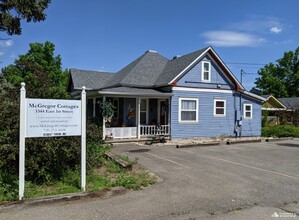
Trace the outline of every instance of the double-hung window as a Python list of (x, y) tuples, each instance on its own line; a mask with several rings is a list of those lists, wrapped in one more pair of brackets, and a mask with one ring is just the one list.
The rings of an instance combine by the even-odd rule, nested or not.
[(226, 116), (226, 100), (216, 99), (214, 99), (214, 116)]
[(198, 122), (198, 99), (196, 98), (179, 98), (179, 122)]
[(211, 81), (210, 77), (211, 79), (211, 63), (206, 61), (202, 61), (202, 81), (205, 82), (209, 82)]
[(245, 103), (243, 107), (244, 117), (246, 119), (251, 119), (252, 117), (252, 104), (249, 104)]
[(140, 124), (147, 124), (147, 99), (141, 99), (140, 102)]

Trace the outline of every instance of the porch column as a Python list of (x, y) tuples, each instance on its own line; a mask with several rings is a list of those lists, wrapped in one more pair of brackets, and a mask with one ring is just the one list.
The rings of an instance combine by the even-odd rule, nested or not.
[(140, 139), (140, 98), (136, 98), (136, 113), (137, 129), (137, 138)]
[[(106, 134), (105, 127), (105, 121), (104, 116), (102, 121), (104, 121), (102, 123), (103, 137), (102, 137), (104, 141), (105, 139)], [(102, 99), (103, 103), (106, 101), (106, 96), (103, 96), (103, 101)]]
[(96, 115), (96, 98), (93, 98), (93, 117), (97, 116)]
[(168, 116), (168, 120), (167, 125), (169, 126), (168, 129), (168, 135), (171, 135), (171, 124), (170, 126), (171, 118), (171, 98), (168, 98), (168, 114), (167, 112)]

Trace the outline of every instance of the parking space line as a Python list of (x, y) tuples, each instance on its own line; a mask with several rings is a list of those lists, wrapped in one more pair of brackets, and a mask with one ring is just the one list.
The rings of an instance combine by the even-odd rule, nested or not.
[(266, 172), (282, 176), (294, 179), (299, 180), (299, 177), (295, 176), (282, 173), (274, 171), (261, 168), (253, 166), (240, 163), (232, 161), (219, 158), (210, 156), (202, 156), (205, 157), (210, 158), (212, 159), (221, 161), (233, 164), (238, 165), (249, 168), (257, 170)]
[(162, 157), (159, 156), (151, 153), (146, 152), (145, 154), (147, 154), (160, 159), (167, 161), (180, 166), (186, 168), (190, 168), (184, 165), (169, 159)]

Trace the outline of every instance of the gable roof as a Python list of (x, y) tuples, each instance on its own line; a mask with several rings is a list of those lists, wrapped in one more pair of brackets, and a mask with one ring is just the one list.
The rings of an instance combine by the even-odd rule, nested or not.
[(278, 100), (282, 103), (289, 109), (294, 109), (292, 110), (299, 109), (299, 97), (294, 97), (292, 98), (278, 98)]
[[(69, 71), (69, 83), (68, 92), (72, 89), (76, 90), (82, 88), (82, 86), (86, 86), (88, 90), (93, 89), (99, 89), (105, 86), (107, 83), (114, 75), (113, 73), (96, 71), (85, 70), (71, 69)], [(69, 88), (71, 83), (73, 88)]]
[(114, 74), (105, 72), (92, 71), (72, 69), (70, 71), (70, 82), (73, 83), (73, 88), (81, 88), (84, 84), (87, 88), (96, 89), (104, 89), (118, 87), (152, 88), (158, 88), (164, 86), (175, 85), (175, 82), (186, 73), (208, 53), (229, 80), (235, 87), (237, 91), (243, 92), (245, 89), (228, 68), (213, 49), (212, 47), (208, 47), (171, 60), (169, 60), (154, 51), (148, 51), (125, 67)]
[(286, 109), (286, 106), (277, 99), (272, 95), (261, 95), (261, 97), (265, 98), (265, 100), (262, 107), (265, 109), (269, 109), (273, 108), (280, 109)]

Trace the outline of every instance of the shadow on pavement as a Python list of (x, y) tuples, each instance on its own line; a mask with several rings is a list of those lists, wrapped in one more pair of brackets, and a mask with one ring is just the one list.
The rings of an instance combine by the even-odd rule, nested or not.
[(299, 148), (299, 144), (287, 143), (280, 143), (276, 145), (289, 147)]
[(131, 150), (128, 152), (133, 153), (137, 153), (148, 152), (151, 150), (149, 149), (139, 149), (135, 150)]

